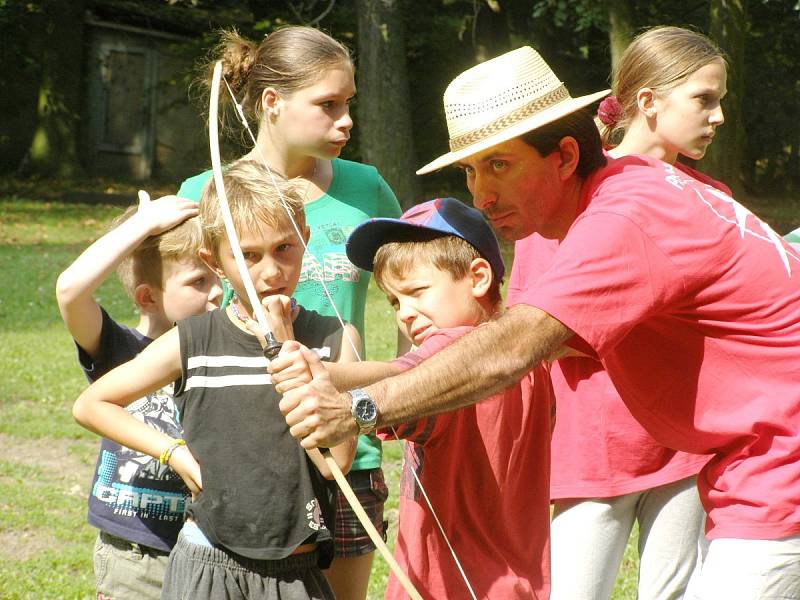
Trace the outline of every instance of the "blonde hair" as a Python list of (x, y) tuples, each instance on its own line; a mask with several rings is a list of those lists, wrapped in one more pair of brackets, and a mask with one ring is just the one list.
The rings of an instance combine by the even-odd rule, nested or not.
[[(406, 275), (412, 266), (425, 264), (449, 274), (455, 280), (461, 280), (469, 274), (471, 263), (477, 258), (483, 258), (476, 248), (462, 238), (432, 231), (421, 230), (419, 231), (402, 231), (397, 233), (392, 240), (380, 246), (375, 255), (373, 273), (377, 285), (384, 291), (383, 283), (387, 277), (401, 279)], [(501, 302), (500, 281), (492, 270), (493, 279), (486, 298), (495, 310)]]
[(639, 90), (646, 87), (650, 88), (657, 94), (666, 94), (679, 85), (699, 69), (715, 61), (721, 61), (727, 68), (727, 62), (723, 53), (711, 39), (700, 33), (679, 27), (663, 26), (649, 29), (635, 37), (623, 54), (613, 74), (612, 93), (618, 100), (622, 113), (618, 121), (609, 125), (601, 125), (601, 138), (605, 147), (614, 146), (620, 142), (625, 130), (638, 113), (637, 96)]
[[(187, 220), (163, 233), (146, 238), (133, 252), (124, 258), (117, 268), (117, 274), (127, 294), (133, 299), (136, 287), (143, 283), (152, 285), (161, 290), (164, 284), (164, 262), (179, 262), (190, 260), (199, 260), (198, 252), (202, 245), (202, 234), (199, 219), (195, 217)], [(133, 205), (114, 221), (112, 228), (115, 228), (133, 216), (138, 210), (138, 205)]]
[[(265, 224), (273, 228), (294, 228), (292, 220), (301, 232), (305, 229), (305, 217), (303, 201), (292, 183), (276, 179), (274, 183), (265, 169), (256, 162), (248, 160), (240, 160), (233, 163), (223, 174), (223, 181), (226, 195), (234, 226), (237, 232), (252, 230), (258, 226)], [(200, 203), (200, 222), (202, 226), (203, 247), (219, 260), (219, 249), (221, 241), (226, 238), (226, 233), (223, 218), (219, 208), (219, 199), (215, 182), (213, 177), (205, 186)]]
[[(240, 36), (235, 29), (221, 31), (219, 43), (213, 51), (200, 84), (208, 90), (214, 65), (220, 59), (223, 63), (223, 74), (234, 93), (238, 97), (248, 120), (257, 123), (261, 122), (263, 90), (270, 87), (287, 96), (318, 81), (327, 70), (342, 66), (353, 67), (348, 48), (320, 30), (305, 26), (285, 26), (266, 36), (257, 44)], [(232, 101), (227, 93), (220, 93), (220, 109), (231, 113)]]

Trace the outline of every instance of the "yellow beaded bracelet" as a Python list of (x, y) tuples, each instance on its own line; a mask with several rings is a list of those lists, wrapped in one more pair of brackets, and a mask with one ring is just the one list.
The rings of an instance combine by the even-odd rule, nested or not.
[(172, 443), (163, 450), (159, 458), (159, 463), (163, 465), (167, 465), (174, 451), (180, 446), (184, 446), (186, 442), (182, 439), (174, 439)]

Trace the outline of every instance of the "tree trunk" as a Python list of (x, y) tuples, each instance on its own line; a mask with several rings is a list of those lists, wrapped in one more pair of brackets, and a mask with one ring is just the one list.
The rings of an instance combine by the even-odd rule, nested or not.
[(77, 151), (78, 129), (84, 60), (83, 45), (83, 2), (79, 0), (64, 2), (57, 0), (47, 0), (41, 3), (44, 11), (44, 26), (41, 32), (41, 77), (39, 83), (36, 125), (27, 154), (20, 169), (23, 173), (50, 176), (71, 176), (81, 171)]
[(700, 164), (700, 169), (728, 185), (733, 191), (735, 195), (740, 197), (743, 190), (741, 173), (745, 144), (745, 131), (742, 118), (742, 102), (744, 91), (744, 58), (747, 24), (744, 0), (712, 0), (711, 5), (709, 35), (721, 48), (726, 54), (728, 61), (727, 96), (724, 104), (725, 124), (717, 129), (714, 142)]
[(473, 43), (476, 63), (483, 62), (511, 50), (508, 19), (506, 13), (510, 12), (508, 8), (508, 3), (501, 4), (495, 0), (488, 2), (484, 1), (476, 3), (473, 15)]
[(629, 0), (611, 0), (607, 3), (610, 27), (609, 34), (612, 74), (614, 72), (623, 53), (633, 39), (636, 27), (633, 12)]
[(403, 18), (400, 8), (401, 0), (357, 0), (358, 22), (358, 72), (357, 128), (363, 161), (375, 165), (394, 191), (404, 209), (411, 207), (421, 198), (421, 186), (419, 179), (414, 173), (419, 166), (415, 155), (412, 131)]

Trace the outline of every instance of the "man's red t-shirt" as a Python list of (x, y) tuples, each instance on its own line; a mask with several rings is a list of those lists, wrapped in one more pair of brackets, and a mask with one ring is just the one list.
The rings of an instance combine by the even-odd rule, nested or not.
[(700, 495), (708, 514), (707, 531), (710, 538), (776, 539), (800, 533), (800, 255), (763, 222), (722, 191), (698, 181), (664, 162), (638, 155), (612, 161), (583, 184), (580, 212), (555, 254), (550, 268), (517, 300), (546, 311), (576, 333), (575, 345), (596, 351), (626, 405), (641, 424), (662, 445), (697, 454), (715, 454), (697, 477)]

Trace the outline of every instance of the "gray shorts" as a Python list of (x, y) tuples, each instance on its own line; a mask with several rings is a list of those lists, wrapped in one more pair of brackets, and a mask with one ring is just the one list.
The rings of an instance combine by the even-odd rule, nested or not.
[(334, 600), (334, 594), (317, 564), (319, 554), (315, 552), (294, 555), (278, 560), (257, 560), (244, 557), (216, 547), (209, 547), (190, 542), (182, 530), (169, 559), (161, 599), (170, 600)]
[(162, 584), (169, 554), (156, 549), (136, 544), (101, 531), (96, 539), (93, 559), (96, 584), (96, 598), (100, 599), (111, 598), (115, 600), (156, 600), (160, 598)]

